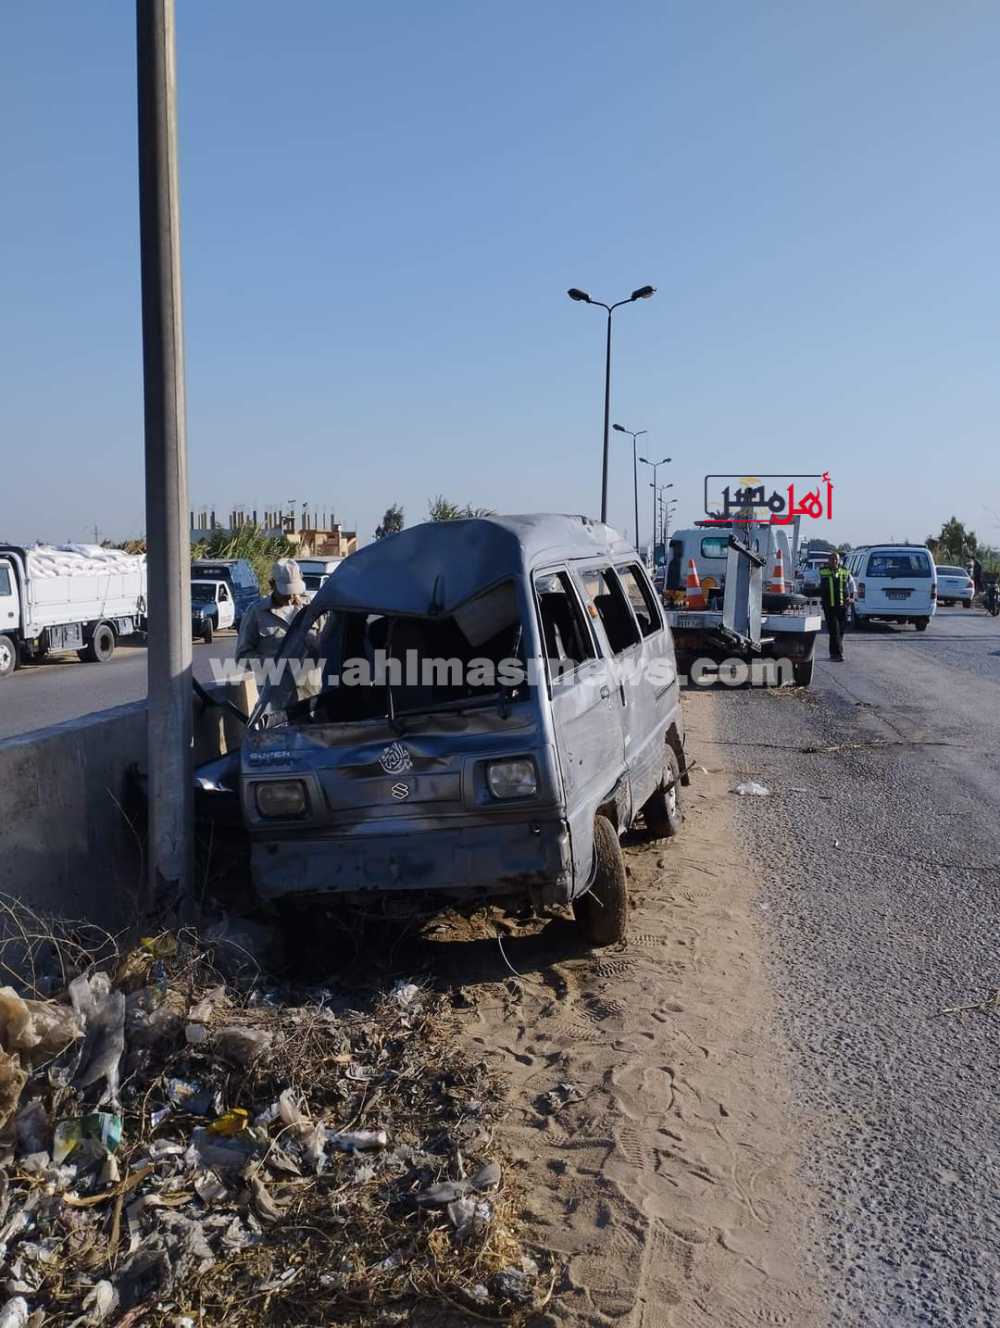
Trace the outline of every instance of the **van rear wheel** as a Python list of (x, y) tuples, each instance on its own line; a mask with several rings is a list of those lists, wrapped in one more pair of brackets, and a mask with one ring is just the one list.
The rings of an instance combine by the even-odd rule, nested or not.
[(673, 749), (667, 746), (666, 752), (664, 784), (643, 804), (642, 811), (648, 831), (655, 838), (673, 837), (679, 833), (683, 819), (680, 798), (680, 772), (678, 759)]
[(929, 624), (930, 619), (926, 617), (922, 617), (914, 620), (914, 625), (917, 631), (925, 631)]
[(574, 916), (586, 939), (592, 946), (601, 947), (621, 942), (625, 937), (627, 929), (628, 901), (625, 868), (617, 834), (610, 821), (602, 816), (596, 816), (594, 824), (594, 876), (588, 891), (573, 901)]

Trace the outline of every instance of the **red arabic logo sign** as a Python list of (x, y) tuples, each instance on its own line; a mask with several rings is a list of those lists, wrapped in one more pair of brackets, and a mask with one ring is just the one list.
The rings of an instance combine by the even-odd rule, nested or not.
[[(707, 524), (730, 525), (764, 521), (780, 525), (792, 524), (797, 517), (819, 519), (832, 517), (832, 484), (828, 471), (821, 474), (734, 476), (708, 474), (705, 478), (705, 509)], [(816, 482), (814, 487), (808, 487), (809, 482)]]

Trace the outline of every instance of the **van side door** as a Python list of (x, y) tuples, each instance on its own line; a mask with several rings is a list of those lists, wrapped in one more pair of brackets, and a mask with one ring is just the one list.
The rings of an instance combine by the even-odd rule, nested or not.
[(594, 816), (598, 808), (622, 780), (624, 769), (624, 751), (618, 689), (610, 677), (608, 660), (601, 655), (574, 582), (565, 567), (538, 571), (532, 579), (541, 645), (546, 661), (547, 679), (556, 749), (560, 766), (577, 880), (586, 882), (591, 866)]
[(666, 730), (674, 720), (679, 706), (679, 683), (673, 646), (655, 595), (644, 568), (633, 562), (616, 564), (615, 572), (633, 613), (641, 638), (639, 646), (630, 648), (629, 679), (626, 692), (629, 704), (626, 711), (627, 757), (634, 809), (638, 809), (665, 781)]
[(637, 676), (641, 668), (641, 633), (621, 584), (610, 563), (577, 569), (585, 603), (597, 629), (610, 663), (610, 677), (614, 695), (618, 702), (618, 712), (629, 791), (624, 823), (630, 822), (635, 806), (632, 775), (635, 758), (631, 747), (639, 740), (642, 726), (637, 710)]

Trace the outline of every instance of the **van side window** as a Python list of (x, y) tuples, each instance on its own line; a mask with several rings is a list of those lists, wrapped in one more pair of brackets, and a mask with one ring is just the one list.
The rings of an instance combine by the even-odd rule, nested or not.
[(9, 597), (12, 593), (11, 581), (9, 571), (7, 567), (0, 567), (0, 595)]
[(580, 574), (586, 599), (601, 621), (613, 653), (617, 655), (640, 641), (639, 631), (620, 583), (610, 568), (588, 570)]
[(643, 637), (647, 637), (661, 629), (662, 622), (654, 594), (642, 569), (633, 564), (616, 569), (623, 588), (629, 600)]
[(554, 673), (571, 669), (584, 661), (595, 657), (594, 647), (579, 604), (566, 573), (542, 574), (534, 578), (543, 647)]

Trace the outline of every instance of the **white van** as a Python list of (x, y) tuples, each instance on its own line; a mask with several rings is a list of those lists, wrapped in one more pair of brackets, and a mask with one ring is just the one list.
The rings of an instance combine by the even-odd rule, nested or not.
[(925, 631), (937, 607), (937, 579), (935, 566), (929, 550), (922, 545), (889, 544), (864, 546), (853, 549), (846, 559), (846, 565), (857, 585), (857, 595), (852, 614), (854, 626), (863, 630), (871, 620), (912, 623), (918, 631)]
[(342, 562), (342, 558), (321, 559), (315, 558), (299, 558), (297, 562), (306, 587), (306, 593), (303, 599), (307, 602), (311, 601), (314, 596)]

